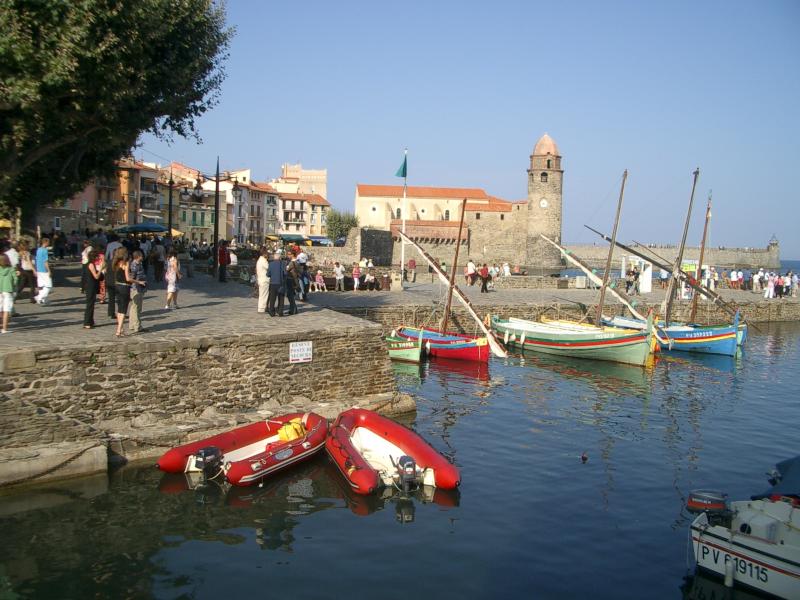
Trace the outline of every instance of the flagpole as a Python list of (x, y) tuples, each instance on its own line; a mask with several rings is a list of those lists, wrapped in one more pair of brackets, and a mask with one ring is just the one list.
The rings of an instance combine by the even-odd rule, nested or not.
[[(403, 189), (402, 216), (402, 223), (401, 227), (403, 235), (406, 236), (406, 216), (407, 208), (406, 204), (407, 192), (407, 147), (404, 153), (404, 184)], [(405, 241), (401, 239), (401, 263), (400, 267), (401, 281), (401, 289), (405, 289), (405, 260), (404, 255), (405, 245)]]

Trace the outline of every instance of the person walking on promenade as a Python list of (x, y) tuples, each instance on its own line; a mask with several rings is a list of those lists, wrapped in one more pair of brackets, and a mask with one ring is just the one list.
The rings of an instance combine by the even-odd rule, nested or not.
[[(116, 290), (113, 273), (106, 273), (106, 284), (105, 288), (106, 294), (106, 299), (108, 304), (107, 311), (109, 318), (116, 319)], [(111, 234), (107, 237), (109, 241), (106, 247), (104, 255), (106, 265), (112, 265), (116, 250), (123, 247), (123, 245), (116, 234)]]
[(260, 251), (260, 255), (255, 265), (256, 275), (256, 281), (258, 288), (258, 296), (257, 313), (265, 313), (267, 309), (269, 293), (269, 284), (270, 280), (268, 275), (269, 261), (269, 249), (265, 246), (261, 246)]
[(771, 273), (767, 275), (767, 280), (764, 286), (764, 299), (770, 299), (774, 298), (774, 289), (775, 279), (774, 275)]
[(478, 273), (481, 280), (481, 284), (480, 293), (488, 293), (488, 289), (487, 286), (490, 279), (489, 269), (485, 262), (480, 269)]
[(14, 295), (17, 288), (17, 269), (12, 266), (9, 258), (4, 252), (0, 256), (0, 319), (2, 326), (0, 333), (4, 334), (9, 331), (8, 326), (9, 320), (13, 312), (14, 304)]
[[(267, 273), (269, 279), (268, 312), (272, 317), (276, 316), (283, 316), (285, 286), (286, 282), (286, 271), (279, 253), (275, 253), (268, 266)], [(277, 314), (276, 311), (276, 300), (277, 302)]]
[(162, 282), (164, 278), (164, 268), (166, 257), (166, 253), (165, 248), (159, 239), (155, 238), (152, 244), (150, 254), (150, 261), (153, 266), (153, 276), (156, 283)]
[(83, 289), (85, 296), (85, 306), (83, 324), (83, 329), (91, 329), (95, 327), (94, 315), (94, 311), (97, 295), (100, 289), (100, 280), (103, 274), (96, 264), (98, 252), (89, 246), (90, 251), (87, 256), (86, 273), (83, 280)]
[(20, 257), (19, 269), (18, 276), (19, 276), (17, 294), (18, 298), (26, 287), (30, 287), (30, 302), (35, 304), (36, 286), (36, 280), (34, 266), (34, 261), (30, 253), (28, 245), (26, 241), (20, 241), (18, 245), (18, 250)]
[(87, 239), (83, 241), (83, 247), (81, 253), (81, 293), (85, 293), (85, 288), (88, 276), (89, 255), (93, 249), (90, 241)]
[(128, 255), (128, 251), (123, 247), (120, 247), (115, 250), (113, 260), (111, 266), (111, 276), (115, 290), (115, 303), (117, 327), (115, 335), (118, 337), (123, 337), (123, 327), (125, 318), (127, 314), (130, 302), (130, 284), (132, 279), (130, 275)]
[(360, 283), (361, 271), (359, 264), (353, 262), (352, 276), (354, 281), (353, 286), (354, 291), (358, 291)]
[(141, 325), (141, 317), (143, 304), (143, 300), (146, 289), (147, 282), (144, 267), (143, 253), (140, 249), (133, 252), (133, 259), (130, 263), (129, 267), (130, 281), (131, 285), (130, 292), (129, 323), (129, 332), (133, 334), (146, 331)]
[(226, 240), (219, 240), (218, 261), (218, 278), (219, 282), (226, 282), (227, 266), (231, 263), (230, 254), (228, 249)]
[(344, 287), (345, 269), (338, 261), (334, 263), (335, 289), (335, 291), (344, 291)]
[(47, 303), (47, 299), (53, 286), (52, 281), (52, 275), (49, 262), (49, 257), (48, 248), (50, 244), (50, 240), (45, 237), (41, 239), (40, 245), (36, 252), (35, 259), (35, 263), (38, 292), (34, 299), (38, 304), (43, 305)]
[(181, 279), (180, 264), (177, 257), (177, 251), (172, 247), (169, 251), (166, 266), (165, 280), (167, 287), (167, 292), (165, 310), (172, 308), (177, 309), (179, 308), (177, 301), (179, 286), (179, 280)]
[(797, 273), (792, 273), (791, 276), (791, 295), (792, 299), (797, 297), (798, 287), (798, 277)]
[(414, 258), (410, 258), (408, 262), (408, 270), (410, 274), (410, 282), (416, 282), (416, 274), (417, 276), (416, 270), (417, 266), (416, 262)]
[(475, 264), (470, 258), (466, 266), (466, 281), (468, 285), (473, 286), (475, 282), (477, 275), (477, 269)]
[(298, 310), (295, 301), (295, 293), (299, 288), (300, 268), (296, 261), (296, 256), (293, 252), (289, 252), (289, 261), (286, 267), (286, 273), (287, 275), (285, 287), (286, 297), (289, 304), (289, 310), (287, 314), (290, 315), (297, 314)]

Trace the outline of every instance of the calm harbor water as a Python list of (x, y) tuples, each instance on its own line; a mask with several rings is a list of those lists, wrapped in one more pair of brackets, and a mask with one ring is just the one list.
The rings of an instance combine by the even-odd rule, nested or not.
[(418, 414), (409, 424), (462, 468), (461, 492), (403, 501), (393, 496), (364, 498), (352, 495), (324, 455), (270, 481), (261, 488), (189, 490), (182, 477), (167, 478), (151, 467), (128, 467), (114, 474), (0, 496), (0, 598), (270, 598), (405, 598), (421, 592), (432, 598), (640, 598), (723, 597), (714, 581), (699, 580), (692, 591), (681, 590), (687, 570), (687, 529), (690, 517), (682, 506), (689, 490), (700, 487), (719, 488), (740, 499), (766, 487), (765, 472), (777, 461), (800, 452), (797, 381), (800, 364), (800, 324), (773, 324), (751, 334), (745, 353), (735, 358), (675, 354), (661, 358), (652, 369), (531, 355), (494, 361), (484, 368), (465, 363), (437, 363), (397, 369), (401, 389), (418, 395)]

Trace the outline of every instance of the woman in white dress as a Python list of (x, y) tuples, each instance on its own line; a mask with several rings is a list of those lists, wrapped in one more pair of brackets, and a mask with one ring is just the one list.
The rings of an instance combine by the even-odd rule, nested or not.
[(175, 250), (171, 248), (168, 254), (168, 258), (166, 264), (165, 281), (167, 285), (167, 293), (165, 311), (171, 308), (178, 309), (179, 307), (177, 301), (179, 287), (178, 282), (181, 278), (180, 269), (180, 264)]

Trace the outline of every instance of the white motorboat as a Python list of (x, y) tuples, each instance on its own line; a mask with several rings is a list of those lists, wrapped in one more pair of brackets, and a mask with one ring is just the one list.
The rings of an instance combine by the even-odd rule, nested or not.
[(722, 577), (727, 586), (742, 585), (782, 598), (795, 600), (800, 598), (800, 456), (778, 463), (770, 479), (772, 487), (764, 493), (754, 496), (751, 500), (729, 502), (726, 495), (717, 492), (699, 491), (691, 492), (687, 505), (690, 511), (699, 513), (691, 525), (692, 548), (698, 567)]

